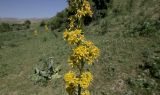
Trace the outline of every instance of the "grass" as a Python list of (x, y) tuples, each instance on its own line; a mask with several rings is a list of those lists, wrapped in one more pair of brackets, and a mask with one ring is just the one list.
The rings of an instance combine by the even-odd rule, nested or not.
[[(144, 24), (144, 22), (151, 21), (159, 21), (158, 18), (159, 16), (156, 11), (159, 7), (158, 6), (158, 0), (151, 1), (149, 0), (130, 0), (126, 3), (114, 1), (112, 7), (108, 9), (108, 16), (104, 18), (97, 21), (92, 22), (90, 25), (85, 27), (85, 34), (87, 39), (92, 41), (101, 49), (101, 54), (98, 60), (97, 59), (91, 69), (94, 74), (94, 80), (90, 89), (92, 95), (159, 95), (160, 92), (159, 87), (160, 80), (152, 77), (149, 73), (145, 73), (146, 71), (139, 67), (145, 64), (143, 60), (152, 60), (151, 58), (145, 59), (144, 56), (145, 52), (152, 52), (160, 50), (160, 32), (159, 28), (154, 28), (160, 26), (152, 26), (155, 24), (152, 24), (143, 30), (145, 31), (152, 31), (153, 28), (157, 35), (150, 35), (146, 36), (136, 35), (132, 36), (132, 32), (136, 33), (139, 32), (136, 25), (140, 25), (139, 30)], [(48, 86), (44, 87), (36, 85), (31, 81), (30, 77), (34, 72), (35, 66), (41, 64), (41, 60), (50, 57), (54, 57), (54, 66), (57, 66), (57, 64), (61, 64), (62, 66), (60, 74), (62, 75), (66, 72), (68, 68), (66, 63), (68, 56), (70, 52), (70, 48), (65, 42), (62, 37), (62, 33), (54, 31), (47, 33), (41, 31), (38, 36), (34, 36), (31, 30), (26, 31), (16, 32), (8, 32), (0, 33), (0, 95), (68, 95), (65, 91), (63, 79), (56, 79), (49, 81)], [(159, 85), (152, 89), (152, 84), (147, 83), (152, 83), (155, 85)], [(146, 82), (149, 86), (145, 87), (144, 85)], [(126, 10), (129, 6), (132, 9)], [(125, 2), (127, 0), (120, 0)], [(127, 5), (129, 2), (130, 6)]]
[[(64, 44), (64, 42), (62, 38), (55, 38), (53, 34), (51, 33), (47, 34), (45, 33), (41, 33), (36, 37), (33, 36), (31, 32), (25, 32), (28, 37), (29, 35), (30, 39), (29, 38), (25, 37), (10, 38), (13, 40), (8, 41), (1, 39), (5, 42), (3, 43), (11, 43), (18, 44), (18, 46), (16, 47), (11, 47), (7, 45), (3, 45), (1, 49), (0, 50), (1, 59), (0, 60), (0, 75), (3, 76), (0, 80), (2, 84), (1, 87), (0, 94), (3, 95), (10, 93), (18, 93), (15, 95), (24, 94), (30, 94), (37, 93), (34, 88), (37, 87), (33, 85), (31, 79), (30, 81), (29, 76), (32, 72), (33, 74), (33, 70), (36, 64), (40, 63), (39, 60), (45, 56), (45, 57), (49, 56), (53, 56), (55, 60), (53, 61), (57, 64), (60, 64), (60, 62), (64, 62), (66, 58), (66, 56), (61, 56), (69, 52), (65, 49), (67, 48)], [(20, 34), (22, 33), (20, 32), (12, 32), (13, 34), (15, 33), (15, 35), (19, 33)], [(43, 39), (47, 36), (47, 39), (44, 43)], [(0, 34), (4, 37), (5, 37), (6, 34)], [(10, 32), (8, 32), (8, 36), (10, 33)]]
[[(15, 47), (10, 47), (10, 45), (4, 45), (0, 50), (0, 56), (1, 54), (0, 63), (0, 76), (1, 74), (0, 82), (1, 80), (0, 93), (2, 95), (10, 94), (21, 95), (45, 95), (43, 94), (49, 95), (53, 94), (56, 95), (60, 95), (65, 94), (63, 81), (62, 79), (58, 80), (54, 80), (50, 81), (48, 87), (43, 87), (36, 85), (30, 80), (30, 76), (33, 72), (35, 66), (41, 63), (40, 60), (44, 58), (53, 57), (55, 64), (62, 64), (62, 70), (59, 74), (64, 74), (67, 68), (66, 66), (66, 62), (69, 52), (69, 48), (65, 42), (62, 37), (62, 33), (57, 33), (58, 37), (56, 38), (52, 32), (46, 33), (45, 32), (39, 33), (37, 37), (33, 36), (31, 32), (24, 32), (27, 36), (22, 37), (18, 38), (14, 38), (4, 43), (13, 43), (18, 45)], [(91, 34), (87, 32), (87, 39), (92, 40), (101, 50), (101, 55), (98, 61), (97, 60), (92, 68), (94, 75), (94, 80), (93, 84), (90, 89), (93, 95), (101, 95), (103, 93), (107, 95), (107, 93), (114, 95), (119, 95), (118, 93), (124, 94), (130, 89), (127, 84), (125, 80), (127, 80), (129, 76), (133, 77), (137, 75), (137, 68), (139, 64), (142, 64), (142, 51), (146, 48), (157, 43), (159, 38), (153, 38), (155, 39), (150, 38), (140, 37), (127, 37), (123, 36), (121, 32), (107, 32), (105, 35)], [(16, 34), (21, 35), (21, 32), (12, 32)], [(7, 33), (10, 34), (10, 32)]]

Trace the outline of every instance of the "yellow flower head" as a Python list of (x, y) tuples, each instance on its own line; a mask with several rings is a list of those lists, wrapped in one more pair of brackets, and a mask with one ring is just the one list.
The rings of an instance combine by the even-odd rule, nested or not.
[(89, 2), (86, 0), (82, 0), (82, 7), (77, 10), (77, 12), (75, 16), (80, 19), (81, 18), (84, 16), (89, 15), (91, 18), (93, 13), (91, 10), (91, 8)]
[(92, 64), (95, 59), (99, 56), (100, 50), (96, 47), (92, 41), (84, 41), (83, 45), (87, 47), (89, 53), (86, 58), (86, 62), (87, 61), (89, 65)]
[(90, 47), (89, 51), (90, 49), (89, 54), (89, 55), (87, 59), (88, 64), (92, 64), (93, 62), (99, 55), (100, 50), (95, 46), (91, 46), (93, 47)]
[(81, 45), (77, 47), (73, 50), (73, 55), (77, 57), (78, 57), (79, 61), (80, 60), (84, 58), (87, 57), (88, 53), (88, 51), (86, 47), (86, 46)]
[(88, 16), (92, 17), (93, 11), (92, 13), (91, 8), (89, 2), (87, 0), (83, 0), (83, 7), (82, 7), (86, 15), (90, 15)]
[(73, 53), (70, 57), (68, 61), (68, 62), (73, 68), (74, 64), (76, 66), (80, 63), (86, 61), (90, 66), (92, 64), (95, 59), (99, 56), (99, 52), (100, 50), (90, 41), (86, 41), (81, 45), (79, 46), (74, 49), (73, 48)]
[(78, 86), (78, 78), (76, 78), (76, 76), (74, 72), (72, 71), (68, 72), (66, 75), (65, 73), (64, 79), (66, 84), (66, 88), (69, 87), (73, 87)]
[(89, 87), (90, 83), (93, 79), (92, 74), (89, 72), (86, 72), (82, 73), (79, 83), (81, 87), (85, 89)]
[(85, 90), (85, 91), (80, 94), (82, 95), (90, 95), (90, 92), (87, 90)]
[(83, 40), (84, 40), (84, 35), (82, 35), (81, 31), (83, 30), (77, 29), (69, 32), (67, 29), (63, 34), (64, 39), (68, 41), (69, 44), (77, 44)]
[(85, 11), (82, 9), (78, 9), (77, 12), (76, 17), (78, 18), (82, 18), (80, 17), (85, 16)]
[(69, 65), (73, 66), (71, 67), (79, 65), (80, 62), (81, 64), (81, 62), (86, 60), (86, 59), (89, 54), (89, 53), (86, 46), (81, 45), (79, 46), (74, 49), (73, 48), (73, 53), (70, 57), (68, 61)]

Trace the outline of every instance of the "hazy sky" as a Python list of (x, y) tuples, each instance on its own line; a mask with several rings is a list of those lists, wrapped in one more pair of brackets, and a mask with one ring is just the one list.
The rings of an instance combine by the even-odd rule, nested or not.
[(40, 18), (47, 17), (51, 17), (53, 16), (58, 12), (62, 10), (67, 7), (67, 1), (65, 0), (0, 0), (0, 17), (5, 17), (22, 18), (31, 18), (36, 17)]

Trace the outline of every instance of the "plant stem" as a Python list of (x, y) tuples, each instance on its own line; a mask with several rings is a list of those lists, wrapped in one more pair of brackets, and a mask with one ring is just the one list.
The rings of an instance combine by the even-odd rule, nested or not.
[[(80, 79), (83, 71), (84, 63), (85, 62), (81, 62), (80, 68), (79, 71), (79, 77)], [(80, 84), (78, 84), (78, 95), (81, 95), (81, 93), (82, 87), (81, 89)]]
[(78, 95), (81, 95), (81, 88), (79, 83), (78, 88)]

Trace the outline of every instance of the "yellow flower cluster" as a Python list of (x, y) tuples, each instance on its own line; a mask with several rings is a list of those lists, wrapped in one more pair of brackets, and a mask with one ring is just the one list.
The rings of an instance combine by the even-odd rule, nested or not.
[(64, 39), (68, 41), (69, 44), (77, 44), (83, 40), (84, 40), (84, 34), (83, 36), (80, 29), (77, 29), (69, 32), (67, 29), (63, 34)]
[(82, 18), (80, 17), (85, 16), (85, 11), (81, 9), (78, 9), (77, 12), (76, 17), (78, 18)]
[(87, 58), (86, 56), (86, 62), (87, 60), (88, 64), (92, 64), (94, 60), (98, 57), (100, 52), (99, 48), (97, 48), (91, 41), (87, 41), (83, 44), (87, 45), (85, 46), (88, 47), (88, 51), (89, 53)]
[(71, 16), (68, 18), (70, 22), (69, 27), (70, 25), (70, 29), (74, 27), (75, 20), (74, 16)]
[(89, 72), (86, 72), (82, 73), (79, 83), (81, 87), (85, 89), (89, 87), (90, 83), (93, 79), (92, 74)]
[(49, 32), (48, 26), (46, 24), (45, 27), (45, 32)]
[[(74, 28), (75, 27), (75, 23), (78, 19), (79, 20), (84, 16), (88, 15), (88, 16), (92, 17), (93, 12), (91, 10), (90, 5), (88, 0), (71, 0), (69, 1), (70, 7), (69, 5), (69, 10), (72, 12), (75, 12), (75, 15), (72, 15), (68, 18), (70, 23), (69, 22), (70, 29)], [(73, 11), (73, 9), (77, 9), (75, 10)], [(80, 5), (82, 6), (79, 6)]]
[(76, 78), (76, 74), (72, 71), (68, 72), (66, 75), (65, 73), (64, 79), (66, 84), (66, 88), (71, 87), (71, 88), (74, 87), (78, 86), (78, 78)]
[(77, 78), (74, 72), (72, 71), (68, 72), (66, 75), (65, 73), (64, 79), (66, 84), (66, 88), (73, 88), (78, 86), (79, 83), (81, 87), (85, 89), (88, 88), (90, 83), (93, 79), (92, 74), (90, 72), (86, 72), (82, 73), (83, 74), (79, 77), (81, 78)]
[(37, 36), (38, 35), (38, 31), (36, 30), (34, 30), (34, 36)]
[(88, 64), (92, 64), (95, 59), (99, 56), (99, 50), (93, 43), (89, 41), (85, 41), (84, 44), (80, 45), (74, 49), (73, 48), (73, 53), (70, 57), (68, 61), (69, 64), (73, 67), (75, 65), (77, 65), (81, 63), (82, 62), (88, 61), (87, 62)]
[(85, 14), (88, 14), (91, 18), (93, 13), (93, 11), (92, 13), (91, 8), (89, 2), (87, 0), (83, 0), (83, 6), (82, 4), (83, 8), (84, 12), (85, 10)]
[(91, 10), (89, 2), (86, 0), (82, 0), (82, 4), (83, 3), (81, 8), (77, 10), (76, 18), (77, 16), (77, 18), (81, 18), (82, 16), (89, 15), (91, 18), (93, 13)]
[(87, 90), (83, 92), (82, 91), (81, 95), (90, 95), (90, 92)]
[(73, 67), (78, 65), (83, 61), (85, 61), (85, 58), (87, 54), (88, 56), (87, 52), (88, 54), (87, 48), (85, 46), (79, 45), (81, 46), (76, 47), (73, 52), (73, 53), (68, 60), (68, 64), (72, 66)]

